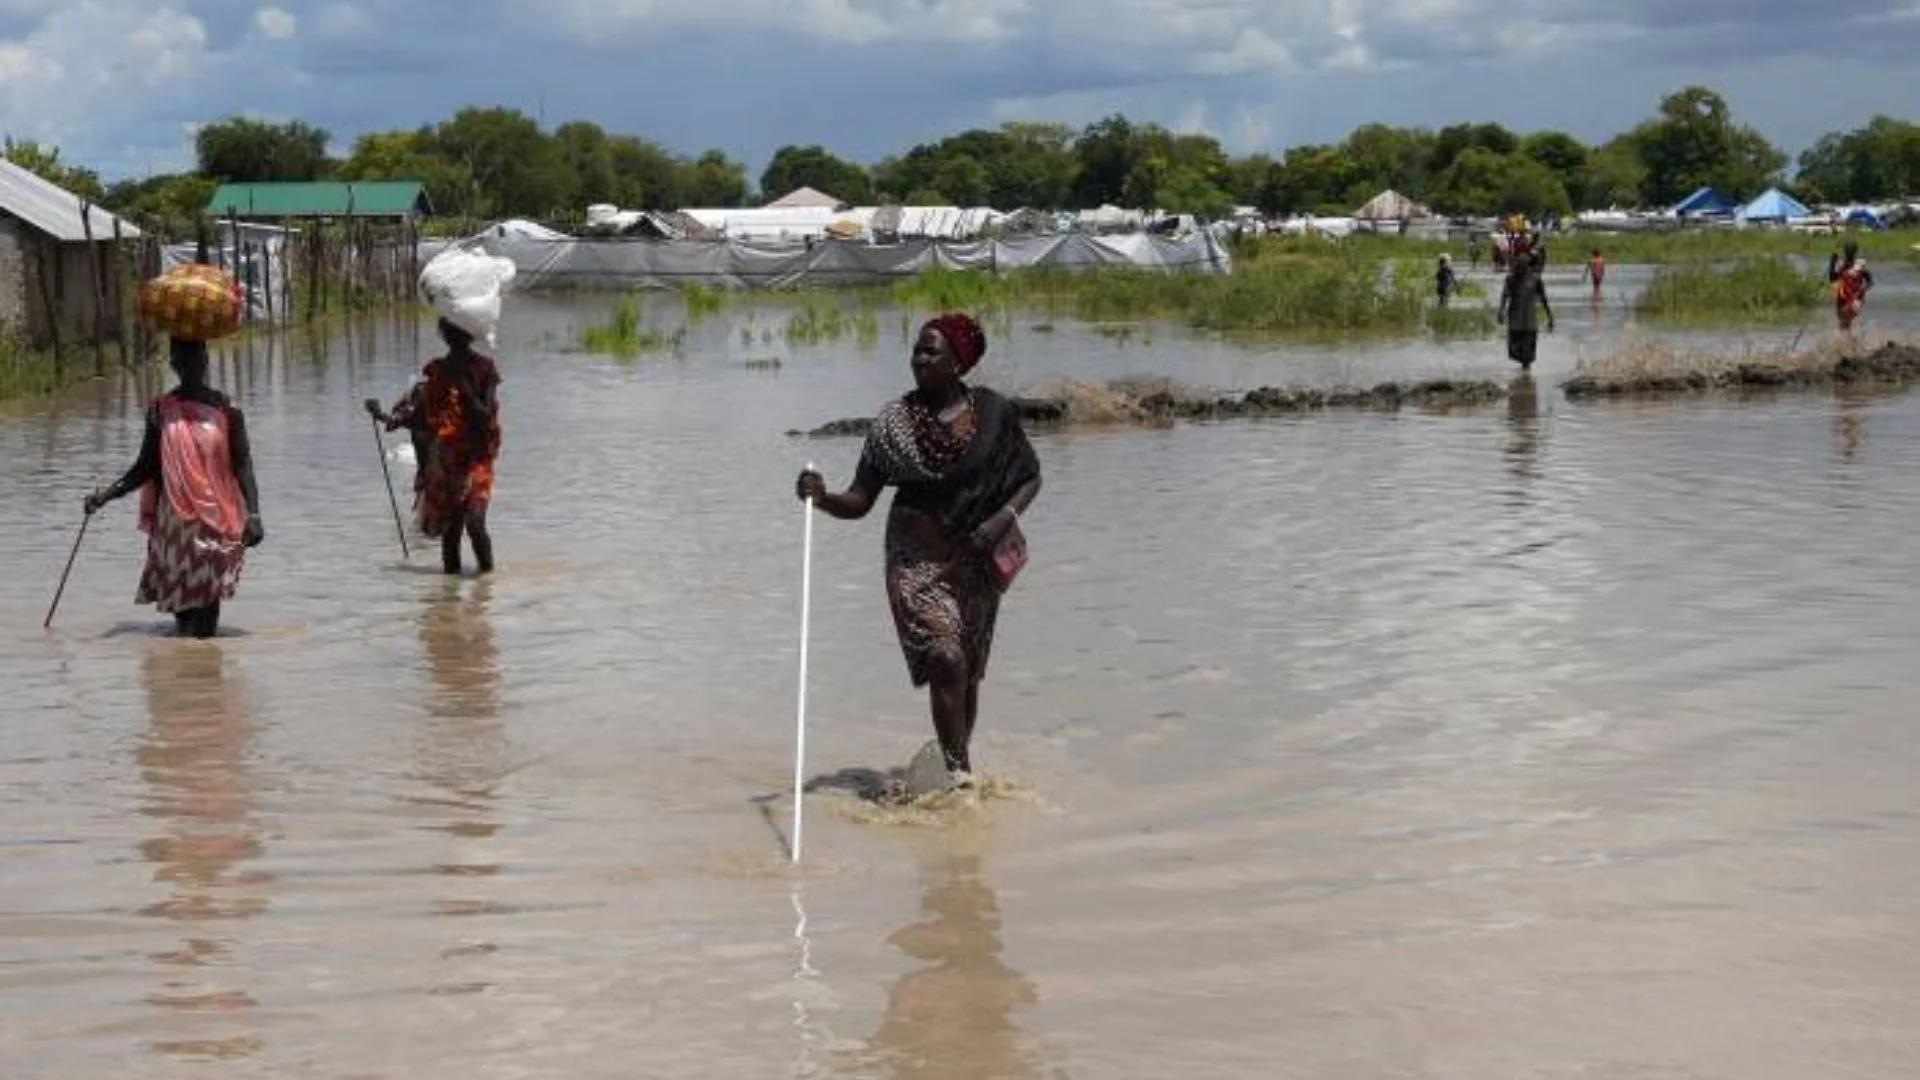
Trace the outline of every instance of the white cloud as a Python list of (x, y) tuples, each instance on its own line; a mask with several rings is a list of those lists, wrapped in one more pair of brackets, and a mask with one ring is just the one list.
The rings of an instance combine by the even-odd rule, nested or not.
[(297, 31), (298, 21), (294, 15), (279, 7), (267, 7), (256, 11), (254, 19), (254, 27), (267, 38), (284, 39), (294, 36)]

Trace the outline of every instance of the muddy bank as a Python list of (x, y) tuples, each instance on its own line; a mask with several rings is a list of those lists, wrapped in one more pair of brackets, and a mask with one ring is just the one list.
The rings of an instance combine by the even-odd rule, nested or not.
[[(1329, 410), (1363, 410), (1392, 411), (1404, 407), (1438, 409), (1496, 403), (1508, 395), (1507, 387), (1492, 380), (1437, 379), (1381, 383), (1371, 387), (1306, 388), (1263, 387), (1241, 393), (1215, 394), (1162, 382), (1117, 382), (1099, 386), (1075, 385), (1040, 396), (1011, 397), (1029, 430), (1118, 424), (1161, 425), (1182, 421), (1274, 417)], [(871, 418), (846, 418), (807, 431), (789, 430), (792, 437), (864, 436), (871, 426)]]
[(1690, 358), (1668, 352), (1649, 360), (1643, 356), (1606, 360), (1562, 383), (1561, 390), (1572, 400), (1635, 396), (1654, 396), (1722, 390), (1762, 390), (1776, 388), (1810, 388), (1868, 383), (1906, 383), (1920, 378), (1920, 347), (1890, 341), (1868, 353), (1847, 353), (1834, 350), (1821, 350), (1752, 359)]

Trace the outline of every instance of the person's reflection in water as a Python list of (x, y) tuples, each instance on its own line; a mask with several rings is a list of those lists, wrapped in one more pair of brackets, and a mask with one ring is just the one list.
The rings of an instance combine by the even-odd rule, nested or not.
[(1853, 463), (1858, 455), (1865, 436), (1869, 404), (1865, 396), (1844, 394), (1839, 397), (1833, 426), (1839, 457), (1845, 463)]
[[(1538, 457), (1541, 439), (1538, 390), (1531, 374), (1522, 374), (1510, 381), (1507, 412), (1509, 435), (1506, 452), (1510, 474), (1523, 485), (1538, 478)], [(1524, 505), (1531, 500), (1521, 487), (1517, 486), (1509, 492), (1514, 505)]]
[(190, 1026), (193, 1036), (154, 1043), (156, 1051), (184, 1057), (237, 1057), (258, 1053), (262, 1043), (251, 1032), (231, 1033), (236, 1014), (256, 1006), (250, 995), (214, 977), (241, 969), (224, 959), (233, 947), (233, 921), (253, 918), (268, 908), (262, 893), (271, 876), (239, 868), (263, 850), (243, 763), (251, 724), (242, 688), (226, 676), (223, 651), (218, 644), (154, 642), (142, 662), (142, 677), (148, 701), (149, 729), (135, 756), (150, 793), (142, 811), (164, 823), (161, 833), (139, 844), (142, 856), (156, 865), (154, 881), (170, 888), (170, 896), (143, 909), (142, 915), (179, 922), (185, 935), (178, 950), (154, 956), (170, 975), (147, 1001)]
[[(435, 686), (416, 747), (417, 773), (439, 791), (427, 802), (450, 811), (447, 822), (433, 827), (453, 837), (453, 856), (432, 866), (453, 894), (435, 901), (435, 913), (446, 916), (482, 916), (499, 912), (499, 906), (473, 888), (500, 870), (500, 863), (465, 849), (498, 833), (494, 802), (498, 785), (505, 775), (505, 738), (499, 715), (499, 657), (488, 610), (492, 582), (482, 578), (471, 585), (471, 594), (463, 597), (459, 581), (443, 582), (444, 596), (426, 606), (418, 625), (424, 657)], [(498, 948), (493, 941), (465, 937), (441, 952), (448, 959), (490, 954)], [(485, 984), (467, 981), (440, 986), (436, 993), (459, 993), (485, 989)]]
[(870, 1044), (893, 1077), (995, 1080), (1035, 1075), (1040, 1063), (1036, 1046), (1015, 1024), (1014, 1011), (1034, 1005), (1038, 998), (1032, 981), (1003, 963), (997, 895), (982, 877), (979, 857), (965, 854), (924, 868), (921, 908), (926, 918), (896, 931), (888, 940), (899, 950), (929, 965), (901, 976), (890, 989), (886, 1013)]

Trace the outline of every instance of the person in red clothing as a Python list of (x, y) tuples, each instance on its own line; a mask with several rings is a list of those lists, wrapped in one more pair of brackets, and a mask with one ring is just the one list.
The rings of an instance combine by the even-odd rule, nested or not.
[(1865, 298), (1875, 282), (1864, 261), (1859, 256), (1858, 242), (1849, 239), (1844, 245), (1843, 252), (1829, 257), (1828, 279), (1833, 289), (1838, 325), (1843, 332), (1849, 332), (1864, 308)]
[(1592, 286), (1592, 295), (1596, 300), (1601, 296), (1603, 282), (1606, 272), (1606, 263), (1601, 251), (1595, 247), (1591, 253), (1583, 273), (1583, 282), (1590, 281)]
[(391, 429), (415, 424), (422, 412), (431, 451), (419, 464), (416, 500), (419, 527), (427, 536), (441, 538), (444, 572), (461, 573), (461, 537), (470, 538), (480, 574), (494, 570), (493, 550), (486, 522), (494, 480), (494, 464), (503, 442), (497, 395), (501, 379), (495, 360), (473, 350), (473, 336), (443, 317), (438, 328), (449, 352), (425, 364), (422, 384), (396, 405), (390, 415), (382, 412), (376, 399), (365, 402), (368, 413)]

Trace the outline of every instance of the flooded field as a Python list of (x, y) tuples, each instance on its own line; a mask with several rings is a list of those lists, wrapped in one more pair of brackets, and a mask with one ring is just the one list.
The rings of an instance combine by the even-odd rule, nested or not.
[[(249, 411), (267, 529), (215, 642), (173, 640), (169, 620), (131, 604), (142, 549), (131, 499), (94, 519), (52, 631), (39, 629), (90, 489), (124, 470), (138, 447), (139, 402), (116, 386), (0, 410), (0, 674), (8, 733), (0, 767), (0, 1072), (10, 1079), (140, 1077), (1345, 1077), (1803, 1080), (1903, 1076), (1920, 1050), (1920, 762), (1912, 732), (1920, 590), (1910, 563), (1920, 516), (1920, 396), (1791, 394), (1765, 400), (1569, 406), (1553, 385), (1623, 332), (1620, 300), (1591, 313), (1560, 266), (1561, 329), (1509, 401), (1483, 408), (1042, 435), (1046, 488), (1028, 521), (1034, 560), (1003, 612), (975, 755), (995, 797), (921, 814), (882, 813), (830, 792), (809, 798), (806, 865), (786, 866), (801, 525), (792, 476), (810, 456), (843, 483), (858, 442), (790, 440), (783, 432), (870, 411), (908, 385), (899, 311), (883, 312), (878, 343), (786, 344), (777, 307), (712, 315), (675, 355), (618, 362), (557, 349), (608, 303), (515, 298), (502, 347), (505, 444), (492, 520), (501, 571), (489, 579), (444, 580), (423, 544), (403, 561), (361, 398), (397, 396), (431, 336), (407, 325), (228, 350), (214, 378)], [(1261, 346), (1021, 317), (994, 340), (978, 376), (1006, 389), (1152, 373), (1232, 389), (1452, 374), (1512, 378), (1499, 343)], [(817, 526), (810, 775), (900, 766), (929, 734), (923, 699), (909, 688), (880, 590), (880, 514)]]

